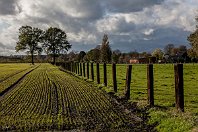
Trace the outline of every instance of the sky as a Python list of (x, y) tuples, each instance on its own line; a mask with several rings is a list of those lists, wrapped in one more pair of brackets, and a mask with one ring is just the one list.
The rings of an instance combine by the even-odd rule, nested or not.
[(50, 27), (56, 27), (60, 28), (66, 32), (70, 43), (73, 45), (71, 50), (78, 51), (88, 51), (101, 43), (104, 34), (108, 34), (110, 45), (113, 51), (114, 50), (118, 49), (124, 52), (136, 51), (141, 52), (145, 51), (150, 52), (157, 48), (163, 49), (169, 43), (175, 44), (175, 46), (181, 45), (185, 45), (189, 47), (189, 42), (186, 40), (188, 35), (195, 30), (196, 24), (195, 17), (198, 16), (198, 0), (0, 0), (0, 55), (22, 54), (21, 52), (16, 54), (15, 49), (16, 43), (18, 39), (18, 29), (22, 26), (27, 25), (40, 28), (44, 30)]

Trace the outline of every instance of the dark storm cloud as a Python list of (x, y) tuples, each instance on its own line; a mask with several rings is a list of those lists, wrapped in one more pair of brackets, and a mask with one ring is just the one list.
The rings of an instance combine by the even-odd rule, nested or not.
[(186, 36), (187, 36), (191, 33), (188, 31), (184, 31), (183, 29), (177, 28), (160, 28), (161, 27), (157, 28), (153, 33), (153, 34), (149, 36), (149, 38), (143, 34), (139, 34), (121, 35), (123, 36), (118, 35), (114, 35), (110, 36), (112, 40), (113, 41), (109, 43), (112, 44), (113, 49), (119, 49), (126, 52), (132, 51), (136, 50), (141, 52), (143, 51), (152, 52), (155, 48), (159, 48), (164, 49), (165, 45), (172, 43), (173, 44), (176, 46), (183, 45), (189, 47), (188, 40), (187, 42)]
[(42, 4), (34, 6), (31, 6), (31, 10), (38, 13), (38, 15), (34, 16), (31, 15), (33, 14), (25, 14), (26, 18), (26, 21), (22, 22), (24, 23), (32, 25), (38, 25), (43, 27), (43, 25), (54, 26), (56, 26), (62, 28), (68, 32), (78, 33), (78, 32), (82, 30), (86, 30), (87, 32), (92, 31), (96, 29), (94, 24), (97, 20), (101, 19), (104, 15), (104, 11), (101, 6), (101, 4), (99, 1), (85, 0), (72, 0), (74, 1), (69, 0), (65, 0), (61, 5), (57, 4), (57, 5), (52, 4), (43, 2)]
[(143, 8), (152, 6), (158, 4), (159, 4), (165, 0), (104, 0), (103, 6), (104, 5), (108, 11), (113, 12), (124, 12), (122, 13), (131, 12), (135, 12), (143, 10)]
[(47, 6), (41, 5), (39, 11), (44, 14), (48, 16), (61, 16), (63, 20), (66, 14), (66, 16), (70, 16), (71, 17), (67, 19), (75, 18), (73, 19), (78, 19), (86, 21), (92, 21), (100, 19), (102, 17), (103, 17), (105, 11), (104, 10), (101, 5), (100, 1), (96, 0), (64, 0), (66, 1), (62, 2), (62, 5), (49, 5), (46, 3)]
[[(18, 4), (15, 0), (0, 0), (0, 26), (5, 27), (5, 23), (10, 24), (3, 30), (1, 30), (0, 37), (0, 45), (1, 49), (10, 49), (4, 45), (10, 46), (14, 49), (17, 38), (18, 28), (23, 25), (28, 25), (41, 28), (45, 30), (49, 27), (58, 27), (62, 29), (67, 33), (69, 41), (72, 45), (72, 50), (79, 51), (83, 50), (87, 51), (95, 47), (99, 44), (101, 44), (104, 33), (108, 33), (110, 44), (113, 49), (119, 49), (126, 52), (135, 50), (140, 51), (151, 51), (156, 48), (163, 48), (167, 43), (182, 44), (188, 45), (186, 38), (190, 33), (186, 31), (192, 31), (194, 23), (191, 18), (194, 20), (193, 16), (194, 14), (194, 9), (197, 9), (197, 0), (192, 0), (191, 4), (186, 0), (175, 0), (175, 2), (170, 0), (96, 0), (56, 0), (58, 1), (50, 0), (18, 0)], [(21, 9), (16, 6), (21, 5)], [(191, 9), (187, 13), (186, 9)], [(12, 16), (4, 14), (14, 14)], [(20, 10), (21, 12), (17, 14)]]
[(20, 8), (18, 4), (17, 5), (18, 0), (0, 0), (0, 15), (13, 15), (20, 11)]

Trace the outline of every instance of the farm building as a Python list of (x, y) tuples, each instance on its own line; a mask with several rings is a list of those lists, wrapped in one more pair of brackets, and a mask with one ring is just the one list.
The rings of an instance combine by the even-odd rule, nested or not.
[(156, 61), (156, 57), (146, 57), (148, 58), (142, 57), (144, 58), (134, 58), (130, 59), (129, 63), (132, 64), (140, 64), (151, 63), (155, 63)]

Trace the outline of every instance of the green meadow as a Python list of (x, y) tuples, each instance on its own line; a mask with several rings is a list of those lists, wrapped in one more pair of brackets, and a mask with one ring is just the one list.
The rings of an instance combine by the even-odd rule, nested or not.
[[(184, 88), (185, 113), (178, 112), (175, 107), (175, 87), (174, 68), (174, 64), (154, 64), (154, 95), (155, 107), (148, 110), (148, 112), (150, 117), (148, 122), (151, 124), (157, 124), (155, 128), (159, 131), (182, 131), (197, 130), (198, 123), (197, 125), (198, 115), (198, 64), (184, 64), (183, 68)], [(139, 108), (143, 108), (148, 105), (147, 100), (147, 64), (132, 64), (132, 76), (130, 92), (130, 98), (129, 102), (135, 102)], [(117, 80), (118, 92), (114, 94), (120, 97), (124, 96), (126, 76), (127, 64), (116, 64), (117, 76)], [(112, 73), (112, 65), (110, 64), (107, 65), (107, 88), (102, 85), (104, 83), (103, 78), (103, 64), (100, 64), (100, 79), (101, 83), (99, 86), (107, 92), (113, 92)], [(94, 65), (94, 75), (95, 79), (94, 81), (96, 84), (96, 65)]]

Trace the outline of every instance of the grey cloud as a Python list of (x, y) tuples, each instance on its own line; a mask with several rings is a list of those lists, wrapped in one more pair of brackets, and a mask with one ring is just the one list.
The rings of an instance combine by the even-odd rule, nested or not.
[[(136, 50), (141, 52), (143, 51), (152, 52), (155, 48), (159, 48), (163, 49), (165, 45), (171, 43), (175, 44), (175, 46), (184, 45), (189, 46), (188, 42), (186, 38), (190, 33), (190, 32), (182, 30), (184, 29), (174, 28), (175, 29), (169, 28), (162, 28), (158, 27), (150, 37), (150, 39), (146, 40), (144, 40), (144, 35), (139, 33), (137, 34), (133, 34), (122, 36), (118, 35), (114, 35), (110, 36), (113, 41), (114, 41), (112, 47), (115, 49), (119, 49), (126, 52)], [(130, 41), (133, 37), (133, 35), (139, 37), (138, 39), (134, 39), (131, 41)], [(111, 45), (111, 42), (110, 43)]]
[(104, 10), (102, 9), (100, 1), (96, 0), (73, 0), (78, 2), (75, 2), (71, 1), (71, 5), (74, 9), (75, 10), (77, 11), (75, 12), (83, 13), (85, 14), (84, 18), (88, 18), (90, 21), (90, 19), (93, 20), (98, 19), (102, 17), (104, 13)]
[(4, 44), (0, 42), (0, 48), (4, 49), (8, 49), (13, 50), (14, 49), (13, 46), (9, 46)]
[(0, 42), (0, 48), (5, 48), (7, 47)]
[[(163, 4), (157, 6), (159, 13), (163, 8), (164, 4), (164, 0), (99, 0), (59, 0), (55, 1), (51, 0), (45, 1), (41, 1), (37, 0), (39, 1), (31, 2), (30, 7), (26, 13), (23, 9), (21, 14), (16, 16), (11, 22), (11, 26), (16, 24), (19, 27), (23, 25), (29, 25), (45, 29), (52, 26), (60, 27), (68, 33), (68, 38), (71, 38), (70, 42), (72, 45), (72, 50), (76, 50), (79, 51), (83, 50), (87, 51), (91, 49), (96, 47), (96, 45), (101, 43), (102, 39), (104, 33), (108, 33), (109, 39), (112, 49), (120, 49), (121, 51), (128, 52), (133, 50), (142, 51), (148, 51), (150, 52), (157, 47), (162, 48), (168, 43), (181, 44), (187, 44), (186, 36), (190, 33), (185, 31), (181, 28), (175, 28), (175, 25), (171, 22), (161, 26), (155, 22), (155, 13), (152, 8), (154, 7), (143, 10), (146, 7), (150, 7), (154, 5), (163, 3)], [(166, 19), (168, 14), (165, 12), (161, 14), (158, 14), (159, 17)], [(10, 29), (10, 34), (14, 34), (10, 38), (17, 35), (12, 32), (16, 32), (18, 29)], [(96, 38), (91, 41), (87, 40), (89, 35), (94, 35)], [(97, 26), (98, 23), (102, 25), (103, 30), (99, 31)], [(133, 18), (135, 15), (134, 20), (127, 21), (126, 16)], [(9, 48), (4, 45), (0, 43), (1, 49)], [(154, 31), (146, 36), (145, 31), (149, 32), (150, 29)], [(8, 0), (12, 6), (17, 4), (13, 4), (14, 0)], [(2, 0), (0, 2), (0, 7), (2, 6)], [(169, 3), (166, 3), (166, 6), (169, 6)], [(5, 41), (0, 40), (5, 43), (7, 39), (7, 37)], [(14, 43), (11, 49), (14, 49)], [(0, 12), (4, 9), (0, 8)], [(56, 3), (61, 2), (61, 5)], [(3, 4), (7, 1), (4, 0)], [(106, 29), (110, 26), (109, 30)], [(190, 17), (193, 15), (189, 15)], [(113, 27), (111, 30), (111, 26)], [(20, 5), (24, 6), (23, 4)], [(179, 12), (183, 13), (182, 11)], [(110, 19), (115, 18), (117, 19)]]
[(3, 55), (3, 56), (6, 55), (14, 54), (15, 52), (14, 47), (5, 45), (0, 42), (0, 56)]
[(121, 0), (104, 0), (104, 5), (107, 9), (108, 11), (113, 12), (124, 12), (122, 13), (131, 12), (135, 12), (143, 10), (143, 8), (152, 6), (158, 4), (162, 3), (165, 0), (123, 0), (125, 1)]
[(99, 19), (104, 16), (104, 11), (101, 5), (100, 1), (96, 0), (64, 0), (66, 1), (62, 1), (62, 5), (49, 5), (46, 2), (44, 7), (44, 2), (40, 7), (39, 11), (46, 14), (51, 15), (64, 15), (72, 17), (76, 19), (80, 18), (86, 21), (93, 21)]
[(0, 47), (0, 56), (5, 56), (13, 54), (15, 54), (17, 53), (13, 50), (8, 49), (6, 50)]
[(19, 5), (17, 4), (18, 0), (1, 0), (0, 3), (0, 15), (13, 15), (17, 13), (17, 12), (21, 12), (19, 11), (21, 10)]
[[(44, 26), (42, 25), (56, 26), (64, 28), (66, 32), (70, 32), (77, 33), (83, 29), (86, 31), (92, 31), (96, 28), (94, 26), (95, 21), (96, 21), (103, 17), (104, 13), (99, 1), (96, 1), (92, 2), (92, 0), (72, 0), (74, 1), (65, 0), (63, 5), (57, 6), (46, 3), (44, 5), (44, 3), (39, 6), (32, 6), (32, 10), (36, 11), (41, 15), (35, 16), (31, 16), (31, 14), (26, 15), (26, 20), (28, 21), (24, 21), (24, 23), (28, 23), (31, 25), (37, 25)], [(75, 12), (80, 14), (81, 12), (82, 16), (76, 17), (71, 15), (75, 15)], [(76, 11), (73, 13), (73, 10)]]

